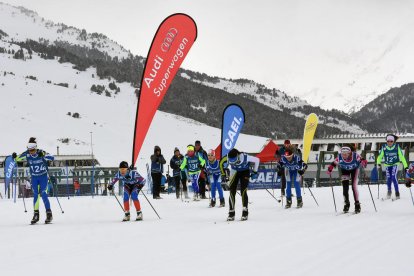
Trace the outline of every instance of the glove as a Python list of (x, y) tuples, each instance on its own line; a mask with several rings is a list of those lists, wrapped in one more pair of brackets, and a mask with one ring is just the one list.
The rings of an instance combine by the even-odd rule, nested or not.
[(332, 172), (334, 168), (333, 165), (329, 165), (328, 168), (327, 174), (330, 175), (331, 175)]
[(38, 157), (44, 157), (45, 156), (45, 152), (43, 151), (38, 151)]
[(221, 177), (221, 181), (225, 183), (227, 183), (229, 181), (229, 177), (228, 179), (227, 175), (222, 175)]
[(136, 185), (138, 192), (139, 193), (143, 187), (145, 185), (140, 184), (136, 184)]
[(381, 164), (377, 164), (377, 169), (380, 170), (382, 169)]
[(303, 163), (302, 169), (298, 170), (298, 173), (302, 176), (305, 172), (308, 167), (306, 163)]
[(406, 183), (405, 184), (407, 188), (410, 188), (411, 186), (411, 179), (410, 178), (406, 178)]
[(361, 166), (364, 168), (366, 168), (368, 163), (368, 161), (364, 159), (362, 160), (361, 161)]
[(112, 191), (113, 189), (113, 185), (109, 184), (111, 185), (108, 185), (108, 190)]
[(278, 163), (276, 163), (275, 172), (278, 173), (281, 169), (281, 165)]
[(129, 170), (133, 170), (134, 168), (132, 164), (129, 166)]
[(250, 174), (250, 177), (252, 180), (256, 180), (258, 177), (258, 173), (254, 171)]
[(12, 158), (15, 159), (17, 156), (16, 152), (13, 152), (12, 154)]

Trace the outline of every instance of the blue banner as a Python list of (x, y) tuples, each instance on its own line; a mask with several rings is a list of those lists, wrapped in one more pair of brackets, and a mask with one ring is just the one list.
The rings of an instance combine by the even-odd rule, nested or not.
[(14, 168), (16, 164), (12, 157), (13, 156), (7, 156), (5, 159), (4, 167), (5, 183), (5, 191), (7, 194), (7, 190), (9, 187), (9, 185), (12, 181), (13, 174), (14, 172)]
[(277, 176), (277, 172), (274, 171), (276, 170), (266, 169), (259, 169), (258, 172), (258, 178), (255, 180), (250, 179), (249, 182), (248, 188), (249, 190), (262, 189), (280, 189), (281, 187), (281, 178)]
[(227, 155), (230, 150), (234, 148), (244, 123), (245, 123), (245, 116), (244, 111), (239, 105), (235, 104), (229, 104), (223, 112), (222, 121), (221, 149), (221, 157)]

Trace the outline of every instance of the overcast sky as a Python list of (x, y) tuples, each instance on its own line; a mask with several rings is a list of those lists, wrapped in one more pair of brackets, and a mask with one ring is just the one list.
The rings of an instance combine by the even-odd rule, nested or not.
[(335, 74), (332, 64), (350, 62), (365, 50), (376, 45), (376, 41), (391, 39), (389, 34), (413, 27), (408, 24), (413, 22), (414, 0), (324, 0), (253, 0), (163, 0), (150, 0), (146, 1), (134, 0), (0, 0), (15, 5), (21, 5), (33, 10), (46, 19), (85, 29), (89, 32), (97, 32), (105, 34), (136, 54), (146, 56), (154, 34), (162, 20), (172, 13), (183, 12), (194, 18), (198, 27), (198, 38), (182, 67), (212, 75), (229, 78), (249, 78), (273, 88), (278, 88), (297, 95), (303, 94), (303, 86), (294, 86), (301, 77), (321, 82), (329, 80), (329, 74)]

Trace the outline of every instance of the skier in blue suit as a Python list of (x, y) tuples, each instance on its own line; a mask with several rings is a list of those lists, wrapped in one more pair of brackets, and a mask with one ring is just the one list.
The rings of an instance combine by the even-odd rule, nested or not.
[(37, 148), (36, 138), (31, 137), (27, 146), (27, 150), (21, 154), (17, 156), (18, 155), (14, 152), (12, 156), (16, 162), (26, 161), (30, 169), (32, 187), (34, 200), (33, 199), (34, 209), (34, 215), (31, 221), (31, 224), (34, 224), (39, 221), (39, 207), (40, 197), (41, 197), (45, 206), (46, 212), (46, 218), (45, 223), (50, 223), (53, 219), (52, 213), (48, 196), (47, 192), (48, 180), (48, 161), (53, 161), (55, 158), (44, 151)]
[(293, 183), (295, 188), (297, 200), (297, 208), (301, 208), (303, 206), (303, 202), (301, 194), (300, 179), (303, 175), (307, 168), (307, 165), (298, 155), (294, 154), (292, 148), (287, 148), (284, 155), (280, 158), (280, 166), (282, 169), (280, 173), (284, 173), (286, 177), (287, 183), (287, 187), (286, 192), (287, 202), (285, 208), (290, 208), (292, 204), (292, 197), (291, 188)]
[(219, 197), (220, 201), (220, 203), (219, 207), (224, 207), (225, 205), (225, 200), (223, 194), (223, 190), (221, 184), (219, 181), (221, 175), (219, 163), (215, 156), (215, 152), (212, 148), (208, 152), (207, 157), (208, 155), (208, 161), (206, 167), (208, 174), (209, 179), (210, 177), (211, 189), (211, 201), (209, 207), (215, 207), (216, 201), (216, 190), (218, 190)]

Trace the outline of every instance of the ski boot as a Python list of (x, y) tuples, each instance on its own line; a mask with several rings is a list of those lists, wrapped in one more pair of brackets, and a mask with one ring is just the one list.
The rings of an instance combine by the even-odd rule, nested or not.
[(392, 194), (393, 193), (389, 190), (387, 193), (387, 199), (390, 199)]
[(242, 213), (241, 221), (246, 221), (248, 218), (248, 208), (246, 207), (244, 207)]
[(400, 199), (400, 195), (399, 191), (396, 191), (395, 193), (396, 199), (395, 197), (396, 200)]
[(291, 208), (292, 203), (292, 199), (291, 198), (287, 198), (287, 203), (286, 201), (285, 209), (287, 209)]
[(40, 211), (36, 210), (35, 209), (33, 217), (31, 221), (31, 224), (34, 224), (38, 222), (40, 217), (39, 216), (39, 212)]
[(216, 201), (216, 200), (212, 198), (209, 205), (210, 208), (215, 207)]
[(143, 216), (141, 211), (137, 211), (137, 214), (136, 221), (142, 221), (143, 220)]
[(122, 221), (126, 222), (124, 221), (130, 221), (130, 213), (129, 212), (125, 212), (125, 215)]
[(227, 220), (228, 221), (234, 221), (235, 219), (235, 211), (230, 210), (229, 213)]
[(361, 212), (361, 208), (360, 203), (358, 200), (356, 203), (355, 201), (355, 213), (357, 214)]
[(200, 200), (198, 196), (198, 194), (194, 193), (193, 197), (193, 201), (199, 201)]
[(51, 223), (53, 219), (52, 212), (51, 210), (47, 210), (46, 213), (46, 218), (45, 223), (47, 224)]
[(303, 206), (303, 202), (302, 198), (297, 198), (297, 208), (302, 208)]
[(345, 201), (345, 203), (343, 211), (344, 213), (348, 213), (348, 212), (350, 208), (350, 202), (349, 201)]
[(223, 197), (221, 200), (220, 198), (220, 203), (219, 207), (225, 207), (225, 200)]

